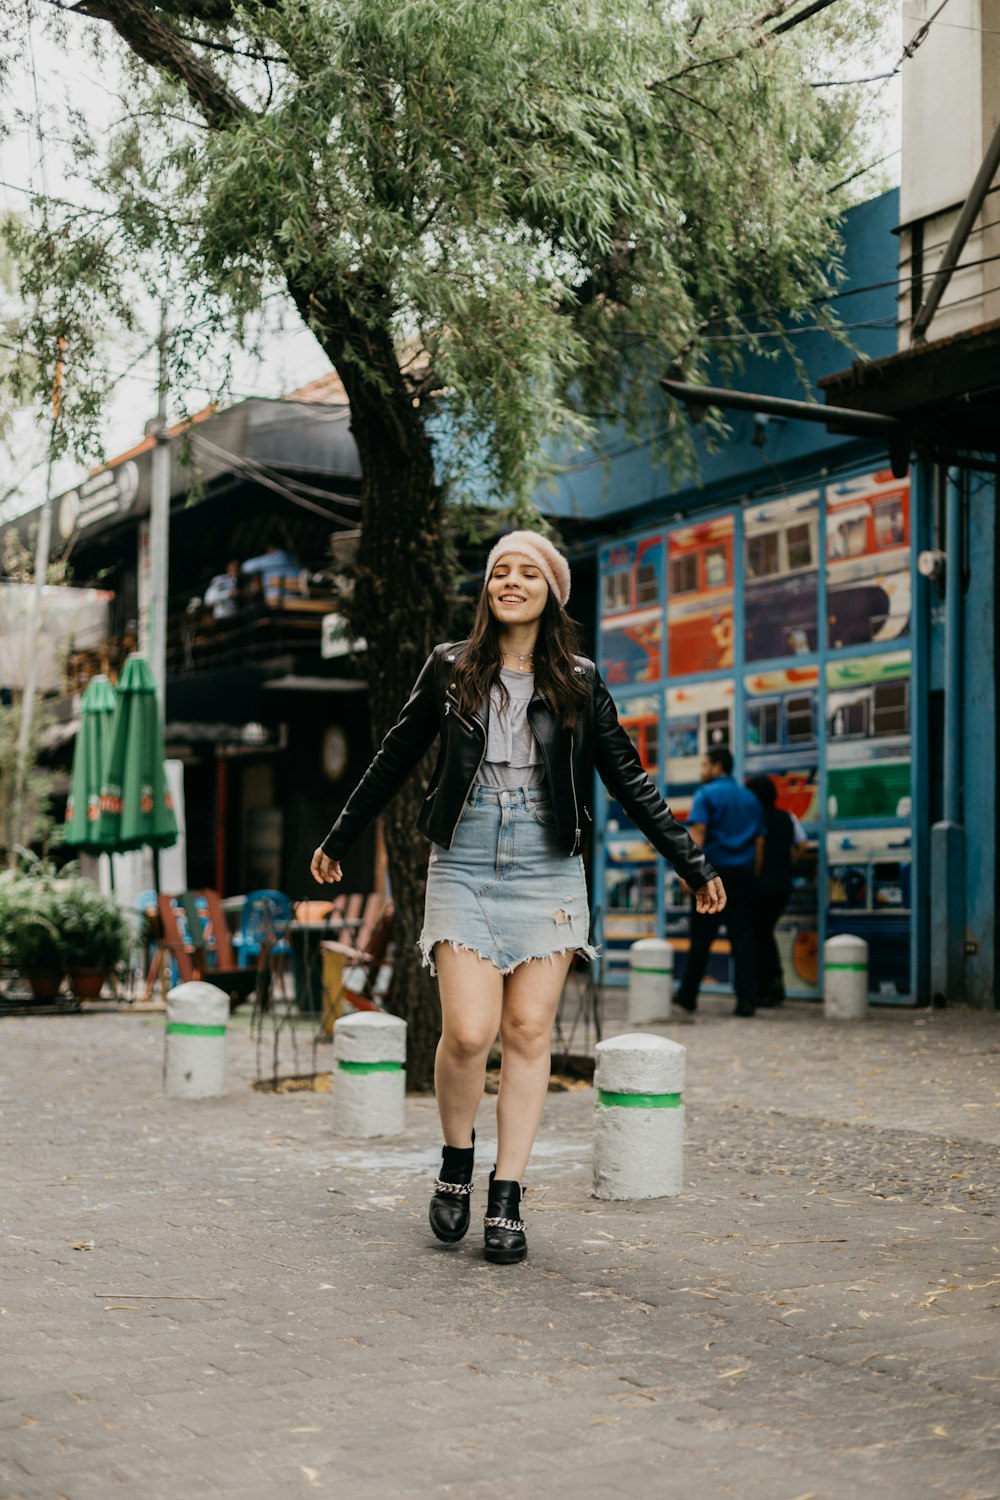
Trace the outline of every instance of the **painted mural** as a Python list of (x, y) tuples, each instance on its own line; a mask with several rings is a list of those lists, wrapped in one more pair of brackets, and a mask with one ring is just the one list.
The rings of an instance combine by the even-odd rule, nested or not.
[(600, 552), (601, 601), (600, 666), (606, 681), (612, 688), (660, 681), (662, 677), (664, 574), (662, 537), (656, 535), (636, 541), (613, 544)]
[(869, 977), (871, 993), (888, 998), (907, 994), (910, 986), (910, 940), (912, 835), (908, 827), (872, 829), (832, 830), (827, 833), (827, 936), (848, 932), (866, 939), (869, 949)]
[(667, 622), (668, 628), (668, 671), (671, 678), (724, 669), (733, 665), (733, 570), (734, 518), (732, 514), (670, 531), (668, 538)]
[(831, 819), (908, 818), (911, 811), (910, 704), (910, 654), (909, 650), (827, 662), (827, 813)]
[(831, 484), (826, 488), (827, 615), (829, 648), (840, 649), (874, 642), (898, 640), (909, 633), (911, 609), (910, 558), (910, 481), (895, 479), (888, 470), (879, 472)]
[(745, 702), (745, 770), (748, 775), (768, 775), (774, 780), (778, 793), (778, 806), (797, 816), (805, 826), (817, 823), (820, 809), (819, 754), (819, 665), (805, 665), (800, 668), (776, 669), (749, 674), (744, 678)]
[(714, 679), (708, 682), (688, 684), (668, 689), (666, 697), (666, 791), (668, 800), (677, 817), (686, 818), (695, 791), (699, 783), (701, 759), (709, 748), (732, 748), (734, 743), (734, 683), (732, 679)]
[[(650, 843), (615, 800), (607, 799), (603, 825), (605, 859), (604, 872), (604, 896), (601, 928), (606, 973), (610, 979), (627, 973), (629, 948), (632, 942), (656, 935), (658, 922), (658, 859)], [(618, 718), (631, 739), (647, 772), (658, 781), (661, 769), (662, 692), (616, 697)]]
[[(911, 936), (911, 575), (909, 486), (878, 470), (765, 501), (606, 547), (601, 554), (600, 654), (624, 728), (679, 819), (687, 818), (705, 752), (716, 745), (733, 751), (737, 776), (768, 775), (777, 787), (778, 805), (798, 817), (807, 836), (786, 910), (775, 931), (789, 996), (818, 996), (824, 937), (849, 930), (868, 939), (873, 997), (896, 1001), (909, 997)], [(675, 973), (680, 977), (689, 947), (690, 897), (620, 807), (600, 793), (605, 829), (598, 862), (609, 978), (626, 976), (628, 946), (640, 936), (668, 936), (675, 948)], [(710, 958), (706, 989), (728, 990), (731, 953), (724, 925)]]
[(745, 658), (747, 662), (814, 653), (817, 647), (819, 554), (819, 490), (811, 490), (802, 494), (782, 498), (744, 511), (744, 608)]

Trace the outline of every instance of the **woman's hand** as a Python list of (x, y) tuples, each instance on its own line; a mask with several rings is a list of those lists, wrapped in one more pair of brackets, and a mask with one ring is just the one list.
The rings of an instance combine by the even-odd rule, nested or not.
[(313, 877), (319, 884), (336, 883), (342, 880), (342, 869), (339, 861), (334, 860), (324, 853), (322, 848), (317, 848), (313, 856), (310, 868)]
[(723, 884), (720, 878), (714, 877), (698, 888), (695, 894), (696, 908), (698, 913), (711, 914), (723, 911), (726, 905), (726, 896)]

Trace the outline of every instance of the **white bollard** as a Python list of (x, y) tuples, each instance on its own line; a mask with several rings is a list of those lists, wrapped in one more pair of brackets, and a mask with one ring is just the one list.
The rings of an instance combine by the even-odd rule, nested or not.
[(224, 1095), (226, 1028), (230, 1010), (229, 996), (216, 986), (201, 980), (180, 984), (168, 992), (167, 1001), (164, 1065), (164, 1088), (167, 1096), (189, 1099), (217, 1097)]
[(405, 1088), (406, 1023), (397, 1017), (380, 1012), (366, 1012), (338, 1018), (333, 1027), (333, 1112), (335, 1133), (346, 1137), (363, 1138), (398, 1135), (404, 1131)]
[(597, 1198), (622, 1200), (674, 1196), (683, 1190), (683, 1168), (685, 1047), (671, 1040), (634, 1032), (597, 1044), (595, 1082), (598, 1092), (596, 1111), (594, 1153), (594, 1193)]
[(644, 939), (632, 944), (629, 951), (629, 983), (627, 1016), (629, 1024), (637, 1026), (670, 1019), (673, 981), (673, 947), (669, 942), (657, 939)]
[(824, 1017), (833, 1020), (862, 1020), (867, 1018), (869, 1002), (868, 967), (868, 946), (865, 940), (853, 935), (843, 934), (828, 939), (824, 945)]

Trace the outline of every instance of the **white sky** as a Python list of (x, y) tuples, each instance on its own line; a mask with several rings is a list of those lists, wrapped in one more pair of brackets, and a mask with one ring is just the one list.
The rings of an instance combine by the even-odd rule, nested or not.
[[(40, 6), (36, 5), (32, 41), (34, 70), (27, 64), (12, 75), (7, 117), (11, 133), (0, 137), (0, 212), (26, 210), (32, 190), (77, 200), (82, 189), (65, 177), (66, 151), (60, 149), (58, 123), (70, 107), (85, 111), (92, 124), (111, 120), (118, 100), (99, 75), (98, 67), (81, 43), (78, 55), (69, 55), (44, 35)], [(289, 302), (286, 309), (276, 304), (260, 360), (236, 350), (233, 361), (232, 396), (280, 396), (329, 371), (330, 363)], [(104, 442), (109, 458), (141, 439), (145, 422), (156, 410), (156, 353), (150, 352), (119, 380), (104, 421)], [(18, 491), (0, 507), (4, 519), (37, 505), (43, 499), (45, 423), (25, 413), (16, 419), (13, 461), (0, 476), (0, 498), (15, 484)], [(869, 86), (886, 118), (873, 128), (870, 159), (886, 156), (890, 159), (863, 181), (873, 193), (899, 178), (899, 78)], [(144, 333), (114, 351), (111, 362), (115, 373), (123, 372), (156, 334), (156, 308), (144, 308)], [(898, 25), (888, 27), (883, 49), (868, 60), (863, 76), (887, 71), (897, 63), (901, 46)], [(60, 465), (53, 482), (57, 493), (79, 480), (81, 466), (69, 460)], [(32, 121), (36, 116), (36, 88), (42, 117), (50, 124), (41, 144), (34, 128), (10, 117), (15, 110)], [(215, 393), (207, 370), (205, 389), (186, 392), (186, 409), (197, 410)]]

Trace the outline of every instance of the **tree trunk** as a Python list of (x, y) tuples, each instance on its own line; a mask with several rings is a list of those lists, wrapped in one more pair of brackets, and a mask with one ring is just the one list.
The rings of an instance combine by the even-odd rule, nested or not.
[[(394, 723), (429, 652), (447, 637), (452, 609), (452, 582), (448, 568), (443, 496), (435, 477), (432, 442), (426, 428), (426, 409), (417, 405), (400, 369), (389, 333), (367, 324), (316, 329), (317, 300), (306, 288), (291, 286), (301, 311), (317, 332), (344, 383), (351, 409), (351, 429), (358, 449), (361, 471), (361, 534), (353, 598), (349, 610), (353, 629), (367, 641), (366, 661), (374, 738), (378, 742)], [(416, 828), (425, 777), (417, 773), (390, 803), (383, 816), (390, 878), (397, 913), (395, 967), (388, 1005), (408, 1023), (407, 1078), (410, 1089), (431, 1089), (440, 1012), (436, 983), (422, 966), (416, 944), (422, 924), (428, 845)]]

